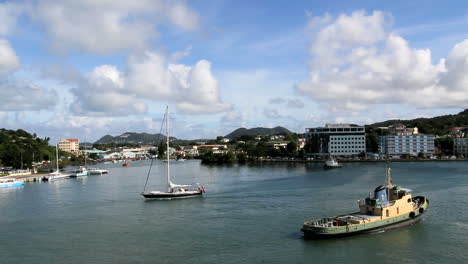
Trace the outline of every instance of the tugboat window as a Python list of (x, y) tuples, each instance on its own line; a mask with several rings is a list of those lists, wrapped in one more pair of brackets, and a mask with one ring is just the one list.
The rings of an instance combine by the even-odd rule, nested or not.
[(386, 217), (389, 217), (389, 210), (387, 208), (386, 213)]

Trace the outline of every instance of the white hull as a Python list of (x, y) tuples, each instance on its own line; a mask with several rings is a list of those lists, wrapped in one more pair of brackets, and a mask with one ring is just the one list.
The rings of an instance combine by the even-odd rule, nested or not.
[(109, 173), (108, 170), (100, 169), (92, 169), (88, 170), (89, 175), (98, 175), (107, 174)]
[(69, 178), (70, 176), (70, 174), (52, 174), (54, 175), (49, 175), (48, 178), (49, 181), (59, 180)]

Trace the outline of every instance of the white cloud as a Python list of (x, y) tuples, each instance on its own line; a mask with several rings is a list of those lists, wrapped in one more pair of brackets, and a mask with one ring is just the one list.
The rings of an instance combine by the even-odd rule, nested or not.
[(266, 118), (271, 119), (280, 119), (285, 118), (285, 116), (279, 113), (280, 112), (276, 109), (268, 108), (264, 108), (263, 114), (264, 114)]
[(17, 69), (18, 68), (20, 63), (18, 58), (15, 52), (10, 46), (9, 42), (7, 40), (1, 39), (0, 40), (0, 75), (3, 75), (11, 72)]
[(0, 35), (7, 35), (11, 33), (14, 29), (16, 24), (16, 20), (19, 15), (23, 12), (23, 8), (21, 5), (14, 3), (6, 2), (2, 2), (4, 3), (0, 3)]
[(111, 54), (118, 51), (142, 49), (148, 45), (149, 41), (159, 36), (156, 27), (162, 23), (169, 22), (184, 30), (196, 30), (199, 26), (199, 19), (197, 14), (185, 5), (184, 1), (150, 0), (129, 1), (125, 0), (84, 0), (80, 1), (70, 0), (57, 1), (53, 0), (40, 0), (36, 1), (27, 1), (22, 4), (4, 3), (0, 5), (0, 16), (2, 23), (0, 27), (0, 34), (10, 33), (20, 14), (24, 14), (43, 27), (47, 33), (53, 51), (65, 52), (76, 49), (82, 51), (100, 54)]
[(372, 104), (404, 104), (423, 107), (443, 106), (448, 107), (468, 107), (468, 89), (466, 77), (468, 73), (468, 41), (461, 42), (453, 49), (448, 58), (436, 64), (432, 63), (431, 51), (427, 49), (415, 49), (402, 37), (387, 29), (388, 24), (385, 14), (377, 11), (369, 15), (361, 11), (346, 15), (341, 15), (334, 20), (329, 16), (313, 18), (311, 23), (316, 27), (312, 34), (311, 54), (312, 58), (310, 79), (298, 86), (298, 90), (308, 96), (329, 105), (330, 110), (337, 111), (362, 111)]
[(128, 91), (125, 87), (125, 82), (121, 73), (114, 66), (108, 65), (102, 65), (94, 69), (92, 73), (79, 83), (79, 87), (72, 90), (76, 98), (75, 103), (71, 106), (73, 112), (86, 115), (122, 115), (137, 114), (146, 112), (147, 108), (145, 104), (137, 100), (136, 96)]
[(295, 98), (291, 98), (293, 99), (288, 99), (287, 107), (288, 106), (290, 108), (295, 108), (300, 109), (304, 108), (305, 105), (304, 104), (301, 99)]
[(229, 110), (231, 106), (222, 102), (219, 93), (218, 81), (211, 72), (211, 63), (202, 59), (192, 66), (169, 63), (163, 54), (152, 52), (147, 52), (141, 56), (132, 56), (129, 60), (126, 73), (119, 71), (116, 67), (109, 65), (97, 66), (92, 73), (79, 83), (77, 88), (72, 91), (76, 97), (76, 102), (73, 109), (76, 113), (100, 115), (115, 115), (144, 113), (148, 110), (145, 101), (173, 102), (179, 112), (189, 114), (206, 114), (222, 112)]
[(56, 105), (57, 97), (56, 91), (52, 89), (46, 89), (29, 82), (17, 80), (13, 78), (7, 78), (0, 81), (0, 98), (2, 98), (2, 102), (0, 105), (0, 111), (32, 111), (50, 109)]
[(272, 104), (281, 104), (285, 102), (286, 102), (286, 100), (280, 97), (276, 97), (274, 98), (270, 98), (269, 103)]

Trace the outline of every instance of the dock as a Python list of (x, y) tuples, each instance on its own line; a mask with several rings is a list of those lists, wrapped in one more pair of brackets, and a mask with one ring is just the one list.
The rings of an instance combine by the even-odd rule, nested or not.
[(20, 180), (26, 183), (31, 182), (40, 182), (42, 177), (48, 175), (48, 173), (40, 173), (42, 174), (37, 174), (19, 175), (8, 175), (3, 177), (8, 178), (13, 178), (19, 180)]

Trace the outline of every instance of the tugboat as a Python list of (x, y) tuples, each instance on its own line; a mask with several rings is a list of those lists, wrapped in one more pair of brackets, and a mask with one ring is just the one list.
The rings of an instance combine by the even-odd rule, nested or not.
[(369, 197), (358, 201), (360, 210), (359, 212), (305, 222), (301, 230), (304, 234), (304, 238), (327, 238), (353, 235), (363, 233), (368, 233), (410, 225), (418, 221), (428, 208), (429, 200), (422, 196), (412, 197), (412, 190), (392, 184), (391, 169), (387, 167), (386, 176), (386, 184), (377, 187), (374, 191), (373, 195), (369, 194)]
[(330, 155), (328, 159), (325, 162), (324, 167), (325, 169), (334, 168), (340, 168), (342, 165), (339, 163)]

